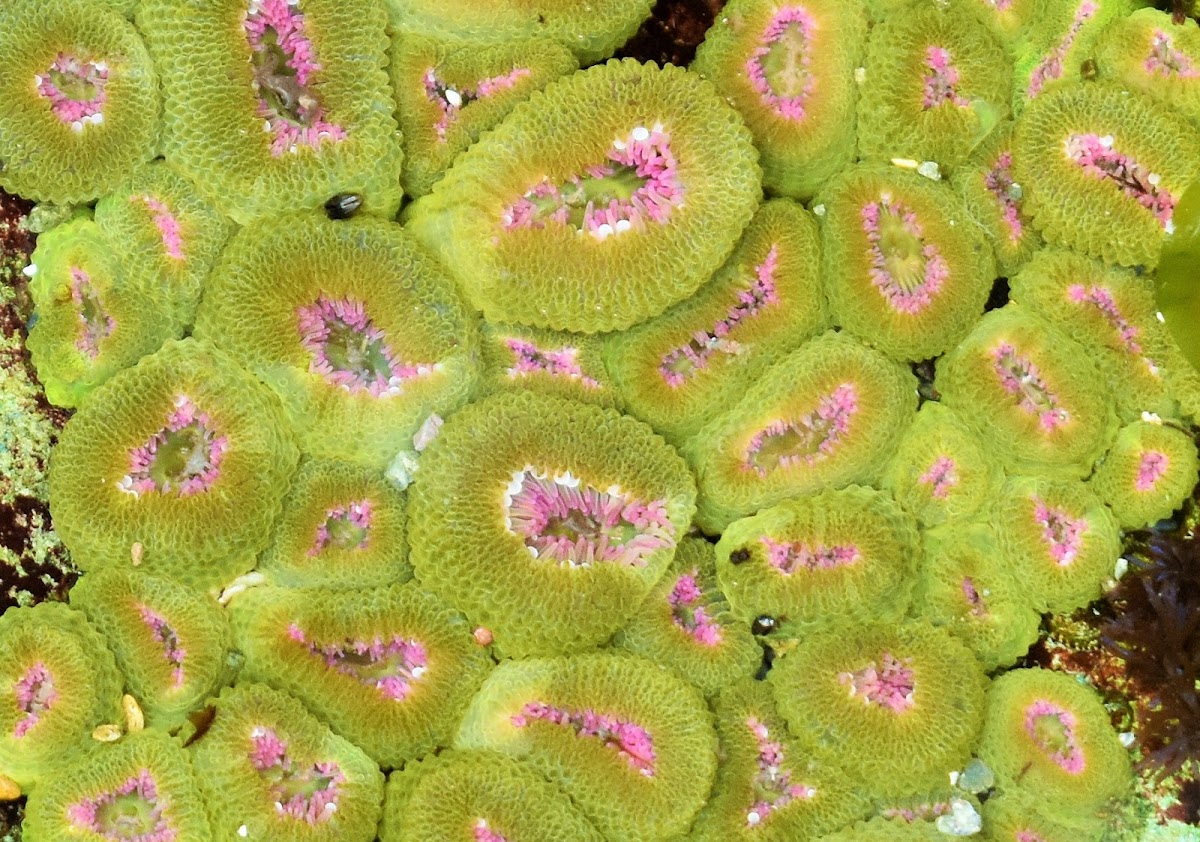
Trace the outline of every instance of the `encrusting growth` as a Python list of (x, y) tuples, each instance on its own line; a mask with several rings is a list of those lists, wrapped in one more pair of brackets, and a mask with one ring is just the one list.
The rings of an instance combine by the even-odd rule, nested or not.
[(767, 202), (755, 214), (731, 257), (695, 295), (651, 320), (606, 338), (606, 358), (613, 381), (629, 412), (650, 424), (670, 441), (678, 444), (696, 433), (710, 418), (742, 394), (747, 383), (755, 381), (769, 366), (829, 325), (820, 273), (820, 242), (815, 218), (796, 203), (781, 199)]
[(303, 842), (369, 842), (374, 839), (383, 797), (384, 781), (376, 764), (359, 748), (331, 732), (295, 698), (260, 684), (241, 683), (235, 688), (226, 688), (214, 702), (215, 714), (209, 729), (188, 748), (194, 764), (202, 773), (199, 778), (217, 838), (284, 839)]
[(386, 15), (381, 4), (370, 0), (221, 0), (186, 9), (173, 0), (142, 0), (136, 18), (160, 73), (165, 102), (162, 148), (166, 159), (194, 180), (212, 202), (243, 225), (260, 216), (320, 207), (330, 196), (347, 191), (365, 196), (366, 211), (388, 217), (398, 209), (401, 193), (399, 178), (403, 153), (392, 112), (387, 70)]
[(761, 155), (764, 185), (775, 193), (803, 200), (812, 197), (821, 185), (854, 159), (856, 85), (852, 73), (859, 64), (867, 32), (865, 11), (861, 0), (812, 0), (800, 3), (783, 0), (731, 0), (708, 31), (690, 69), (707, 78), (736, 106), (745, 119)]
[(589, 333), (623, 328), (656, 315), (693, 292), (727, 258), (754, 211), (760, 192), (760, 177), (749, 135), (737, 114), (705, 82), (679, 68), (624, 60), (598, 65), (556, 81), (517, 106), (496, 128), (460, 156), (432, 192), (406, 209), (408, 227), (454, 271), (472, 304), (490, 320)]
[(499, 395), (476, 402), (452, 416), (422, 457), (421, 475), (410, 496), (410, 547), (418, 581), (495, 634), (496, 644), (506, 655), (557, 654), (589, 647), (605, 641), (627, 621), (665, 571), (694, 511), (695, 489), (685, 463), (645, 424), (600, 407), (531, 393)]
[(256, 553), (265, 546), (298, 457), (279, 401), (268, 388), (208, 343), (190, 339), (167, 343), (161, 350), (108, 380), (67, 423), (52, 457), (48, 476), (53, 522), (77, 565), (85, 570), (128, 565), (132, 546), (142, 545), (142, 571), (206, 588), (218, 587), (253, 567)]
[(826, 488), (873, 481), (886, 463), (915, 414), (917, 400), (916, 381), (910, 371), (843, 333), (829, 333), (813, 339), (768, 370), (737, 402), (716, 417), (682, 447), (695, 472), (700, 493), (696, 523), (707, 532), (718, 533), (733, 520), (789, 498)]
[(381, 836), (382, 842), (497, 842), (524, 839), (600, 842), (604, 839), (562, 790), (522, 762), (492, 751), (450, 750), (408, 764), (389, 778)]
[(135, 28), (118, 14), (97, 3), (79, 3), (72, 0), (15, 0), (0, 10), (0, 40), (4, 45), (0, 66), (0, 187), (30, 199), (64, 204), (89, 202), (117, 188), (139, 165), (155, 156), (159, 125), (159, 100), (155, 68)]
[(707, 797), (716, 769), (716, 739), (701, 695), (673, 673), (631, 654), (604, 652), (563, 658), (504, 661), (490, 676), (468, 710), (454, 746), (461, 749), (492, 749), (523, 760), (562, 788), (607, 838), (644, 842), (685, 832)]
[(321, 214), (301, 214), (263, 220), (242, 229), (226, 247), (209, 283), (197, 318), (195, 336), (210, 339), (271, 385), (279, 396), (304, 454), (315, 458), (336, 459), (381, 470), (402, 450), (412, 449), (414, 436), (432, 413), (446, 414), (466, 402), (475, 385), (476, 323), (459, 300), (451, 278), (397, 226), (368, 217), (333, 222)]

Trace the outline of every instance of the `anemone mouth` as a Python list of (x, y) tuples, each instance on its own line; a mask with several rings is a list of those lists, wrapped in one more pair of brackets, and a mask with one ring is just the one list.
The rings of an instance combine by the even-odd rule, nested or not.
[(219, 434), (209, 415), (198, 407), (187, 395), (181, 394), (176, 397), (166, 425), (144, 444), (130, 452), (130, 472), (118, 482), (119, 490), (137, 496), (150, 493), (173, 494), (184, 497), (209, 490), (218, 480), (222, 461), (229, 448), (229, 438)]
[(852, 544), (837, 545), (811, 544), (801, 541), (775, 541), (764, 535), (760, 540), (765, 547), (768, 564), (786, 577), (801, 571), (830, 570), (858, 564), (862, 559), (862, 555), (858, 547)]
[(1095, 133), (1071, 133), (1063, 140), (1063, 154), (1087, 175), (1097, 180), (1108, 183), (1122, 194), (1135, 200), (1137, 204), (1149, 211), (1168, 234), (1174, 231), (1173, 216), (1177, 198), (1161, 185), (1161, 177), (1132, 156), (1119, 150), (1114, 135), (1099, 135)]
[(752, 436), (743, 456), (743, 467), (764, 477), (774, 470), (814, 464), (832, 455), (849, 432), (853, 417), (858, 411), (858, 391), (853, 383), (844, 383), (818, 401), (815, 408), (794, 420), (781, 419), (771, 423)]
[(271, 728), (257, 725), (250, 732), (251, 747), (248, 757), (251, 765), (268, 787), (277, 814), (291, 817), (313, 825), (329, 820), (337, 810), (341, 787), (346, 779), (337, 763), (325, 761), (302, 765), (289, 755), (287, 743)]
[(1054, 763), (1070, 775), (1080, 775), (1086, 768), (1086, 759), (1080, 747), (1076, 733), (1076, 719), (1073, 713), (1049, 700), (1040, 699), (1027, 706), (1024, 713), (1024, 728), (1029, 739)]
[(510, 720), (514, 727), (525, 728), (538, 720), (570, 729), (580, 738), (588, 737), (594, 738), (628, 762), (629, 766), (645, 777), (654, 777), (657, 758), (653, 738), (649, 731), (634, 722), (622, 719), (614, 715), (598, 713), (591, 709), (575, 710), (535, 701), (524, 704), (520, 713), (513, 715)]
[(925, 61), (926, 73), (924, 77), (922, 109), (927, 111), (946, 105), (950, 105), (960, 108), (969, 108), (972, 102), (958, 93), (957, 87), (960, 81), (960, 73), (953, 61), (949, 50), (935, 45), (927, 46)]
[(485, 818), (479, 817), (472, 826), (474, 842), (507, 842), (507, 839), (499, 832), (493, 829)]
[(106, 312), (99, 294), (88, 273), (80, 267), (72, 266), (69, 271), (71, 280), (70, 287), (71, 298), (77, 313), (79, 335), (75, 344), (78, 351), (91, 360), (97, 359), (101, 352), (101, 345), (115, 330), (117, 326), (116, 320)]
[(1018, 203), (1022, 192), (1013, 175), (1013, 160), (1011, 151), (1006, 150), (997, 155), (984, 177), (984, 186), (995, 200), (1007, 227), (1009, 244), (1016, 247), (1024, 235), (1024, 222), (1021, 216)]
[(778, 269), (778, 246), (773, 244), (762, 262), (754, 267), (753, 278), (747, 287), (736, 292), (736, 300), (728, 309), (726, 315), (706, 331), (698, 331), (684, 344), (664, 354), (657, 370), (671, 389), (682, 386), (702, 369), (706, 368), (713, 357), (718, 354), (736, 355), (742, 351), (742, 345), (730, 338), (730, 334), (743, 322), (758, 315), (767, 308), (778, 304), (779, 298), (775, 279)]
[(788, 5), (778, 10), (761, 33), (758, 46), (752, 51), (744, 67), (750, 85), (765, 106), (787, 120), (798, 122), (806, 119), (808, 103), (815, 89), (815, 80), (811, 70), (813, 34), (818, 27), (817, 21), (805, 7), (800, 5)]
[(364, 499), (331, 508), (317, 528), (315, 542), (306, 555), (310, 557), (317, 557), (328, 548), (345, 551), (365, 549), (368, 545), (373, 511), (370, 499)]
[(585, 373), (579, 361), (579, 348), (569, 345), (565, 345), (559, 348), (540, 348), (532, 341), (519, 337), (505, 337), (503, 343), (513, 356), (513, 363), (505, 369), (506, 377), (514, 380), (540, 373), (553, 377), (567, 379), (578, 383), (587, 389), (598, 389), (601, 385), (598, 381)]
[(184, 660), (186, 656), (186, 651), (181, 644), (177, 631), (165, 618), (145, 605), (139, 605), (138, 610), (139, 615), (149, 630), (153, 639), (162, 649), (162, 655), (172, 669), (173, 686), (178, 689), (185, 684)]
[(1174, 38), (1168, 33), (1156, 27), (1151, 36), (1149, 52), (1143, 63), (1143, 69), (1149, 74), (1166, 78), (1189, 79), (1200, 77), (1200, 71), (1196, 68), (1188, 55), (1175, 47)]
[(752, 715), (744, 723), (755, 742), (756, 754), (756, 767), (751, 787), (756, 799), (745, 811), (745, 823), (747, 827), (755, 827), (767, 820), (770, 815), (796, 801), (811, 799), (818, 793), (815, 788), (794, 781), (792, 772), (784, 765), (786, 761), (782, 744), (776, 740), (772, 740), (768, 726)]
[(1084, 307), (1093, 308), (1108, 325), (1115, 336), (1115, 344), (1129, 354), (1140, 358), (1149, 374), (1156, 379), (1161, 379), (1163, 369), (1157, 362), (1145, 354), (1140, 340), (1142, 329), (1128, 319), (1118, 303), (1110, 288), (1100, 285), (1086, 286), (1082, 284), (1073, 284), (1067, 288), (1067, 296), (1071, 302)]
[(883, 652), (878, 665), (874, 660), (858, 670), (839, 673), (837, 679), (840, 684), (848, 687), (850, 697), (860, 699), (865, 706), (872, 706), (898, 714), (911, 709), (915, 703), (915, 677), (911, 666), (913, 658), (897, 658), (888, 652)]
[(1029, 99), (1037, 97), (1048, 84), (1061, 78), (1064, 74), (1066, 58), (1084, 27), (1099, 11), (1099, 4), (1094, 0), (1082, 0), (1077, 7), (1071, 23), (1060, 41), (1036, 64), (1031, 73), (1029, 82), (1026, 88), (1026, 94)]
[(1075, 561), (1083, 547), (1083, 538), (1089, 527), (1087, 518), (1074, 518), (1066, 510), (1051, 506), (1038, 496), (1034, 495), (1030, 498), (1033, 508), (1033, 518), (1040, 530), (1040, 536), (1055, 564), (1061, 567), (1068, 567)]
[(326, 141), (341, 141), (347, 136), (344, 128), (325, 119), (325, 110), (310, 87), (312, 76), (323, 68), (316, 60), (313, 44), (304, 31), (306, 22), (298, 3), (287, 0), (250, 0), (243, 25), (251, 50), (252, 87), (258, 99), (257, 114), (264, 118), (264, 131), (271, 136), (271, 154), (277, 158), (286, 152), (296, 153), (300, 146), (315, 147)]
[(148, 769), (144, 768), (114, 789), (72, 804), (67, 809), (67, 816), (74, 828), (95, 835), (106, 842), (174, 842), (177, 832), (164, 816), (166, 806), (165, 799), (160, 799), (156, 782)]
[(867, 202), (860, 211), (862, 227), (867, 239), (870, 281), (895, 311), (908, 314), (918, 314), (933, 302), (949, 278), (949, 266), (936, 244), (926, 241), (922, 224), (914, 211), (885, 190), (877, 201)]
[(149, 210), (154, 224), (159, 232), (164, 251), (171, 260), (182, 261), (185, 257), (182, 229), (178, 219), (165, 202), (149, 194), (141, 194), (130, 197), (131, 201), (140, 202)]
[(586, 233), (598, 240), (644, 228), (651, 223), (665, 224), (675, 209), (682, 206), (685, 192), (679, 177), (669, 135), (658, 122), (650, 128), (640, 125), (634, 127), (627, 137), (614, 140), (605, 160), (557, 184), (545, 178), (504, 210), (501, 222), (506, 230), (525, 228), (541, 229), (552, 223), (565, 226), (580, 234)]
[(423, 75), (422, 80), (426, 98), (438, 108), (440, 115), (433, 127), (439, 143), (446, 142), (449, 129), (462, 111), (475, 101), (488, 98), (502, 91), (513, 89), (522, 79), (532, 76), (532, 69), (525, 67), (515, 67), (508, 73), (482, 79), (470, 87), (452, 85), (438, 77), (436, 68), (430, 66)]
[(376, 398), (394, 396), (402, 393), (405, 382), (432, 372), (437, 365), (413, 364), (402, 362), (392, 349), (383, 330), (374, 325), (362, 302), (347, 298), (335, 300), (321, 293), (314, 303), (297, 309), (298, 328), (301, 346), (310, 356), (309, 371), (319, 375), (327, 382), (352, 393), (367, 393)]
[(1139, 459), (1134, 485), (1136, 491), (1142, 493), (1154, 491), (1170, 466), (1170, 458), (1168, 454), (1162, 451), (1150, 450), (1142, 453)]
[(1041, 427), (1046, 432), (1052, 432), (1068, 424), (1072, 417), (1070, 411), (1062, 405), (1060, 400), (1042, 377), (1038, 367), (1030, 357), (1021, 354), (1012, 342), (1002, 341), (991, 353), (994, 373), (1005, 392), (1016, 399), (1016, 406), (1028, 414), (1036, 416)]
[(106, 87), (109, 75), (109, 70), (105, 61), (83, 59), (64, 53), (59, 53), (44, 73), (36, 75), (35, 81), (38, 94), (49, 102), (51, 113), (61, 122), (70, 126), (74, 132), (82, 132), (86, 126), (102, 124), (103, 120), (103, 109), (107, 99)]
[(502, 499), (506, 530), (522, 539), (531, 556), (568, 568), (589, 567), (597, 563), (611, 563), (631, 567), (644, 567), (652, 553), (675, 546), (675, 525), (669, 520), (664, 500), (646, 502), (624, 493), (616, 484), (603, 491), (584, 482), (567, 471), (551, 474), (528, 465), (514, 473)]
[(428, 655), (426, 647), (419, 641), (396, 634), (389, 637), (378, 635), (371, 639), (347, 639), (323, 643), (309, 639), (301, 628), (293, 623), (288, 630), (289, 638), (306, 648), (310, 654), (321, 658), (325, 666), (379, 692), (384, 698), (399, 702), (407, 698), (428, 670)]
[(52, 709), (59, 696), (51, 673), (42, 662), (37, 662), (28, 668), (18, 681), (13, 686), (13, 693), (19, 710), (23, 716), (16, 723), (13, 734), (17, 738), (24, 737), (40, 720), (42, 714)]
[(678, 577), (667, 597), (674, 625), (685, 632), (699, 644), (706, 647), (714, 647), (720, 644), (723, 638), (723, 629), (709, 613), (711, 600), (704, 592), (700, 584), (698, 567)]
[(928, 487), (930, 495), (937, 500), (945, 500), (953, 489), (959, 484), (958, 467), (956, 461), (948, 455), (940, 454), (930, 465), (928, 469), (917, 479), (920, 484)]
[(970, 614), (977, 618), (985, 618), (990, 615), (984, 598), (986, 591), (981, 593), (973, 579), (965, 575), (960, 582), (960, 589), (965, 603)]

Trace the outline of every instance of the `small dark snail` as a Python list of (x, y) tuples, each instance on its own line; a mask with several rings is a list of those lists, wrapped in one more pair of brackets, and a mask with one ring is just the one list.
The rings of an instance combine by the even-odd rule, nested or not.
[(352, 218), (360, 209), (364, 200), (361, 195), (353, 193), (342, 193), (332, 197), (325, 202), (324, 208), (328, 217), (333, 220), (342, 220)]

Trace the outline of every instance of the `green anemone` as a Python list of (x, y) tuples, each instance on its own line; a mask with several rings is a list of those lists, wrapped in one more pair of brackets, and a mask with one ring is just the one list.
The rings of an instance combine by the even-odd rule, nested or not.
[(114, 743), (93, 743), (93, 749), (75, 759), (69, 774), (60, 774), (30, 795), (23, 825), (25, 838), (32, 840), (115, 840), (168, 839), (177, 842), (208, 842), (213, 838), (198, 784), (199, 775), (178, 743), (164, 731), (151, 730), (129, 735)]
[(163, 154), (203, 191), (208, 199), (240, 224), (285, 211), (318, 208), (334, 194), (353, 193), (363, 197), (363, 212), (390, 218), (399, 207), (402, 151), (387, 73), (386, 13), (380, 0), (308, 0), (284, 5), (230, 0), (185, 3), (178, 0), (142, 0), (136, 17), (161, 79), (164, 98)]
[(281, 400), (306, 456), (343, 460), (381, 471), (402, 451), (412, 449), (414, 437), (433, 413), (445, 414), (465, 403), (474, 387), (477, 329), (445, 271), (396, 225), (367, 217), (335, 222), (317, 214), (297, 214), (261, 220), (242, 229), (228, 244), (215, 268), (197, 316), (195, 334), (218, 345), (272, 386)]
[(735, 614), (748, 623), (763, 614), (801, 625), (804, 635), (817, 628), (875, 619), (901, 619), (907, 607), (920, 547), (916, 521), (886, 493), (855, 485), (841, 490), (828, 490), (788, 500), (727, 526), (717, 546), (717, 576)]
[(732, 521), (789, 498), (827, 488), (875, 481), (915, 415), (917, 401), (916, 380), (909, 370), (846, 334), (829, 332), (810, 341), (773, 366), (736, 401), (684, 444), (682, 451), (695, 471), (700, 494), (696, 523), (707, 532), (718, 533)]
[(1036, 795), (1041, 810), (1049, 818), (1071, 824), (1093, 820), (1110, 801), (1126, 795), (1133, 781), (1128, 751), (1122, 746), (1099, 696), (1074, 676), (1036, 668), (1015, 670), (997, 679), (988, 692), (987, 715), (979, 747), (979, 757), (994, 770), (1002, 792), (1018, 789)]
[(179, 337), (183, 326), (174, 319), (172, 296), (161, 288), (138, 283), (114, 243), (92, 220), (80, 216), (39, 236), (31, 261), (36, 270), (30, 285), (36, 306), (27, 346), (49, 401), (59, 406), (76, 407), (112, 375), (137, 363), (144, 356), (158, 350), (166, 340)]
[(610, 373), (628, 411), (650, 424), (667, 439), (678, 444), (696, 433), (705, 423), (739, 397), (768, 367), (830, 325), (821, 277), (819, 232), (814, 217), (796, 202), (782, 199), (768, 201), (756, 213), (731, 257), (696, 294), (649, 321), (612, 335), (606, 341), (606, 356)]
[(985, 678), (973, 654), (947, 632), (922, 622), (895, 625), (861, 624), (824, 630), (805, 638), (795, 650), (778, 659), (768, 676), (777, 704), (792, 733), (820, 757), (843, 771), (852, 785), (875, 796), (892, 797), (920, 793), (941, 785), (950, 771), (962, 768), (975, 744), (983, 719)]
[(765, 187), (778, 194), (804, 200), (811, 198), (824, 182), (855, 159), (855, 106), (857, 94), (853, 71), (860, 64), (868, 30), (863, 0), (810, 0), (801, 5), (781, 0), (730, 0), (707, 32), (690, 69), (709, 80), (741, 112), (760, 152)]
[(671, 837), (686, 831), (708, 795), (717, 766), (716, 739), (709, 714), (698, 691), (669, 670), (632, 654), (607, 652), (546, 659), (540, 658), (503, 662), (488, 679), (468, 710), (454, 746), (461, 749), (492, 749), (523, 760), (560, 787), (607, 838), (643, 842)]
[(953, 0), (941, 3), (921, 3), (888, 17), (870, 33), (865, 64), (866, 74), (858, 106), (858, 144), (861, 159), (887, 162), (896, 158), (936, 162), (948, 170), (960, 165), (997, 122), (1008, 115), (1011, 95), (1011, 70), (1004, 48), (984, 23), (977, 20), (967, 7), (970, 0)]
[(689, 536), (680, 541), (671, 565), (636, 613), (616, 636), (615, 645), (676, 670), (708, 696), (714, 695), (723, 687), (739, 679), (753, 676), (762, 662), (762, 650), (753, 638), (748, 625), (733, 615), (716, 578), (714, 548), (704, 538)]
[(745, 679), (722, 692), (716, 704), (717, 728), (722, 759), (711, 797), (698, 818), (689, 837), (697, 842), (791, 842), (812, 839), (844, 826), (866, 814), (869, 805), (865, 794), (853, 790), (833, 763), (818, 761), (807, 748), (790, 735), (777, 710), (768, 684)]
[(499, 839), (566, 840), (573, 842), (601, 842), (604, 838), (557, 785), (551, 783), (526, 763), (496, 752), (476, 750), (449, 750), (407, 764), (389, 777), (381, 837), (382, 842), (474, 842)]
[(1104, 386), (1104, 378), (1088, 351), (1027, 307), (1013, 303), (984, 315), (964, 342), (939, 362), (935, 384), (945, 404), (956, 411), (1007, 471), (1049, 477), (1082, 478), (1090, 474), (1093, 464), (1102, 455), (1117, 427), (1113, 390)]
[(501, 121), (520, 102), (555, 79), (577, 70), (578, 64), (566, 46), (548, 39), (538, 38), (496, 44), (452, 38), (435, 38), (414, 34), (399, 34), (393, 38), (390, 71), (397, 107), (397, 118), (404, 139), (405, 163), (402, 179), (407, 195), (417, 197), (427, 194), (461, 152)]
[(0, 771), (23, 787), (70, 777), (61, 773), (63, 764), (76, 762), (91, 741), (91, 732), (96, 726), (116, 721), (120, 711), (122, 679), (112, 654), (98, 631), (88, 624), (85, 615), (59, 603), (48, 602), (29, 608), (9, 608), (0, 617), (0, 685), (6, 689), (0, 702)]
[(189, 339), (170, 343), (138, 365), (111, 377), (68, 422), (52, 455), (49, 472), (49, 491), (54, 525), (78, 566), (85, 570), (129, 565), (132, 553), (140, 553), (143, 571), (203, 587), (219, 586), (253, 567), (256, 554), (266, 545), (298, 456), (280, 405), (270, 390), (223, 353), (204, 342)]
[(12, 0), (0, 9), (0, 99), (0, 187), (29, 199), (63, 204), (89, 202), (117, 188), (137, 166), (155, 156), (159, 130), (159, 97), (155, 68), (137, 30), (117, 13), (97, 3), (68, 0)]
[(200, 774), (200, 783), (217, 839), (277, 839), (292, 842), (370, 842), (375, 838), (384, 792), (384, 779), (374, 761), (361, 749), (333, 733), (294, 697), (257, 683), (240, 683), (236, 688), (226, 688), (213, 703), (214, 716), (205, 734), (189, 745), (189, 753)]
[(914, 423), (910, 426), (883, 475), (881, 486), (892, 493), (901, 506), (911, 513), (927, 528), (973, 516), (990, 500), (1002, 479), (1002, 473), (996, 459), (964, 421), (959, 412), (941, 403), (927, 402), (919, 409)]
[(756, 154), (740, 117), (707, 82), (681, 68), (617, 59), (561, 78), (518, 105), (499, 125), (460, 156), (433, 190), (406, 209), (407, 226), (454, 271), (471, 302), (490, 320), (590, 333), (624, 328), (656, 315), (694, 292), (727, 258), (756, 207), (761, 191)]
[(1121, 549), (1120, 535), (1116, 518), (1087, 485), (1081, 482), (1017, 477), (1009, 481), (993, 505), (993, 517), (998, 533), (1001, 553), (1016, 576), (1027, 603), (1039, 611), (1070, 612), (1100, 597), (1104, 582), (1113, 576), (1114, 566)]
[(374, 471), (338, 462), (308, 461), (301, 466), (283, 503), (283, 511), (275, 526), (272, 542), (257, 565), (271, 583), (295, 587), (316, 586), (351, 588), (404, 582), (412, 578), (406, 539), (406, 497)]
[(449, 743), (467, 704), (493, 664), (461, 616), (433, 597), (410, 584), (383, 588), (330, 591), (321, 589), (257, 587), (237, 596), (231, 604), (235, 636), (246, 661), (241, 677), (262, 682), (294, 695), (336, 733), (354, 743), (384, 767), (396, 767)]
[(1112, 447), (1089, 482), (1094, 491), (1108, 504), (1122, 528), (1135, 529), (1150, 526), (1160, 519), (1167, 518), (1191, 496), (1200, 474), (1200, 461), (1195, 440), (1187, 431), (1158, 422), (1135, 421), (1120, 430)]
[(1200, 26), (1195, 19), (1186, 16), (1177, 22), (1166, 12), (1151, 8), (1142, 8), (1115, 22), (1104, 31), (1096, 48), (1096, 60), (1100, 78), (1119, 81), (1128, 89), (1135, 90), (1154, 98), (1188, 118), (1195, 125), (1200, 125)]
[(599, 645), (625, 624), (666, 570), (694, 512), (695, 488), (685, 462), (645, 424), (611, 410), (559, 398), (523, 393), (494, 396), (474, 403), (452, 416), (426, 451), (410, 499), (410, 545), (417, 580), (495, 635), (497, 645), (508, 655), (555, 654)]
[(232, 676), (230, 657), (232, 637), (227, 618), (216, 600), (196, 588), (129, 568), (93, 571), (80, 578), (69, 594), (72, 606), (84, 612), (111, 647), (129, 690), (139, 703), (148, 725), (174, 728), (213, 691)]

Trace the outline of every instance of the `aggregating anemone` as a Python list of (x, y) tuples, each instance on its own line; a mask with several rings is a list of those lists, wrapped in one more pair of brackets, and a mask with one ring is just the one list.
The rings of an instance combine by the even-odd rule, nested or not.
[(1121, 720), (1122, 739), (1085, 679), (1029, 668), (1073, 610), (1105, 617), (1125, 531), (1166, 528), (1184, 518), (1197, 481), (1200, 374), (1189, 367), (1177, 317), (1155, 305), (1157, 263), (1186, 299), (1199, 152), (1194, 142), (1196, 25), (1122, 0), (729, 0), (690, 69), (613, 55), (649, 11), (647, 0), (349, 0), (14, 1), (1, 9), (0, 106), (0, 186), (39, 201), (28, 348), (50, 402), (73, 412), (48, 462), (49, 510), (81, 576), (65, 604), (8, 609), (0, 620), (0, 795), (27, 795), (26, 839), (452, 841), (930, 839), (982, 831), (984, 838), (1116, 840), (1133, 813), (1131, 759), (1171, 748), (1145, 744), (1137, 712)]

